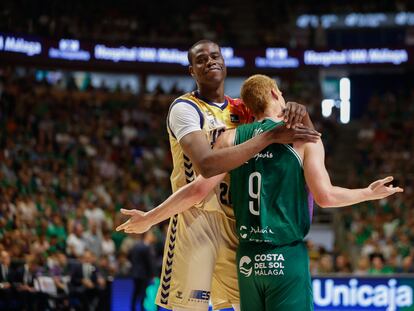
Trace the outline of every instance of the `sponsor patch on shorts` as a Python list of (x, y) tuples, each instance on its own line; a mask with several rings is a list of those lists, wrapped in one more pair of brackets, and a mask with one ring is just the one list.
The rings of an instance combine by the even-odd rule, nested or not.
[(203, 301), (208, 302), (210, 298), (210, 291), (196, 290), (192, 290), (190, 294), (190, 296), (189, 300), (192, 301), (196, 300), (199, 301), (199, 300)]

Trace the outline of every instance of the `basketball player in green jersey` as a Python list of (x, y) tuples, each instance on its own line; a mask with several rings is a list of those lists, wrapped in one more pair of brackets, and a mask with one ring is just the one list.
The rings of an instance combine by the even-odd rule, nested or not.
[[(238, 274), (242, 311), (281, 310), (313, 310), (312, 294), (307, 253), (303, 240), (310, 228), (311, 212), (308, 202), (307, 186), (314, 197), (317, 204), (322, 207), (337, 207), (355, 204), (364, 201), (384, 198), (397, 192), (403, 192), (402, 188), (385, 185), (392, 181), (392, 176), (374, 182), (364, 189), (349, 189), (338, 187), (332, 185), (324, 164), (324, 150), (321, 140), (316, 143), (294, 143), (293, 146), (281, 144), (270, 145), (240, 167), (231, 171), (231, 191), (239, 241), (237, 252)], [(277, 117), (285, 103), (283, 97), (276, 84), (270, 77), (255, 75), (246, 80), (241, 91), (242, 98), (247, 107), (255, 114), (257, 121), (223, 133), (218, 140), (215, 148), (222, 148), (243, 143), (246, 140), (283, 124), (282, 120)], [(132, 212), (133, 218), (129, 224), (122, 228), (127, 232), (143, 232), (154, 224), (188, 208), (204, 198), (223, 177), (223, 175), (205, 179), (200, 176), (192, 183), (182, 188), (157, 208), (147, 213)]]

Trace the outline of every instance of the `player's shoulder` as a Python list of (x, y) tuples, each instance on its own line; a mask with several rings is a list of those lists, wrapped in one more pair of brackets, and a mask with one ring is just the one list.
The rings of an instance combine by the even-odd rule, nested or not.
[(261, 128), (261, 126), (260, 122), (255, 121), (257, 122), (246, 123), (241, 125), (236, 128), (235, 135), (235, 141), (234, 139), (235, 144), (239, 144), (244, 142), (260, 134), (265, 131)]
[(276, 122), (272, 120), (268, 119), (263, 119), (265, 120), (255, 121), (242, 125), (237, 128), (237, 132), (242, 133), (249, 138), (254, 137), (262, 133), (270, 130), (277, 126), (283, 125), (282, 124), (282, 122)]
[(194, 92), (190, 92), (183, 94), (177, 97), (172, 101), (171, 106), (172, 106), (178, 103), (182, 102), (186, 103), (187, 102), (196, 103), (196, 98), (193, 93)]
[(193, 112), (194, 109), (197, 114), (201, 114), (201, 112), (196, 98), (192, 92), (190, 92), (182, 95), (174, 99), (171, 103), (169, 109), (168, 118), (170, 118), (171, 114), (184, 114), (188, 113)]

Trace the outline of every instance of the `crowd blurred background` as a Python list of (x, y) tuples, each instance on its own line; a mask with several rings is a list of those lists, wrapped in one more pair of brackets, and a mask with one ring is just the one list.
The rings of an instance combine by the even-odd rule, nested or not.
[(180, 45), (189, 46), (201, 38), (205, 38), (217, 41), (220, 45), (243, 46), (264, 46), (308, 47), (312, 46), (336, 48), (340, 46), (364, 46), (368, 43), (396, 44), (401, 46), (413, 31), (409, 29), (364, 29), (357, 32), (330, 30), (325, 30), (321, 27), (314, 29), (310, 28), (302, 29), (296, 26), (297, 16), (303, 14), (367, 13), (408, 11), (413, 10), (414, 5), (410, 0), (382, 1), (315, 1), (298, 0), (294, 2), (287, 0), (271, 1), (259, 0), (254, 2), (229, 0), (221, 1), (195, 1), (188, 0), (178, 1), (145, 1), (133, 2), (129, 0), (114, 1), (102, 0), (99, 6), (92, 2), (86, 3), (80, 0), (66, 1), (16, 0), (4, 0), (0, 5), (0, 31), (38, 35), (54, 38), (67, 38), (101, 40), (108, 42), (137, 43), (154, 45)]
[[(128, 235), (112, 230), (125, 220), (119, 212), (121, 208), (149, 211), (171, 194), (169, 178), (172, 166), (165, 120), (169, 104), (184, 91), (174, 84), (171, 88), (161, 84), (150, 90), (143, 87), (137, 92), (126, 85), (94, 85), (86, 78), (81, 86), (69, 70), (58, 79), (48, 79), (32, 66), (11, 65), (0, 62), (0, 309), (5, 307), (44, 310), (49, 302), (35, 281), (43, 276), (53, 281), (56, 292), (52, 307), (57, 309), (104, 310), (109, 308), (108, 293), (111, 282), (117, 277), (151, 278), (159, 276), (167, 223), (160, 224), (144, 235)], [(319, 81), (308, 75), (283, 77), (278, 80), (286, 98), (306, 105), (317, 129), (322, 133), (327, 155), (326, 162), (334, 182), (347, 187), (365, 187), (373, 180), (389, 175), (396, 176), (395, 184), (405, 188), (404, 194), (379, 201), (360, 204), (334, 212), (316, 212), (315, 222), (332, 225), (335, 236), (333, 249), (328, 249), (316, 240), (308, 239), (312, 275), (350, 274), (355, 275), (377, 275), (414, 272), (414, 191), (414, 164), (412, 160), (414, 149), (414, 87), (389, 88), (379, 87), (369, 96), (358, 118), (345, 125), (338, 123), (338, 115), (334, 113), (328, 118), (322, 117), (320, 105), (322, 97)], [(279, 1), (270, 5), (263, 0), (254, 3), (182, 1), (171, 3), (118, 1), (115, 5), (104, 0), (98, 8), (94, 3), (51, 1), (3, 1), (0, 5), (0, 31), (36, 35), (53, 38), (65, 37), (128, 43), (188, 46), (203, 37), (234, 46), (338, 47), (361, 46), (374, 32), (376, 45), (402, 45), (413, 35), (413, 28), (364, 30), (356, 33), (296, 27), (296, 16), (305, 13), (319, 14), (350, 11), (367, 12), (378, 10), (389, 12), (414, 9), (410, 1), (345, 2)]]

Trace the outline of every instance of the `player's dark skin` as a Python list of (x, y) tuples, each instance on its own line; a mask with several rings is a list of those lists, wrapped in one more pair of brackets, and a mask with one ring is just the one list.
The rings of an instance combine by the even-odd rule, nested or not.
[[(314, 130), (312, 124), (304, 106), (299, 104), (289, 102), (284, 113), (284, 119), (287, 125), (259, 135), (244, 143), (236, 146), (217, 150), (212, 149), (210, 144), (202, 131), (197, 131), (187, 134), (180, 140), (180, 144), (184, 152), (191, 160), (200, 173), (206, 178), (227, 172), (241, 165), (269, 145), (273, 143), (277, 143), (288, 144), (297, 141), (316, 142), (320, 135), (317, 131)], [(205, 42), (194, 46), (189, 52), (190, 62), (189, 70), (191, 75), (196, 81), (200, 96), (211, 102), (224, 102), (224, 81), (227, 75), (227, 71), (222, 54), (218, 45), (212, 42)], [(302, 122), (310, 127), (301, 126)]]

